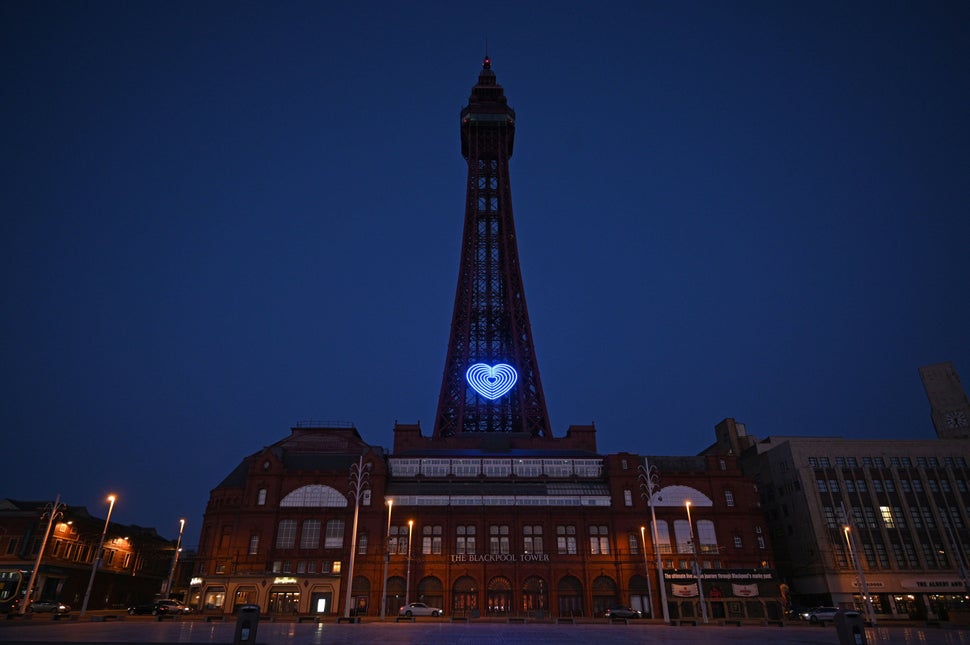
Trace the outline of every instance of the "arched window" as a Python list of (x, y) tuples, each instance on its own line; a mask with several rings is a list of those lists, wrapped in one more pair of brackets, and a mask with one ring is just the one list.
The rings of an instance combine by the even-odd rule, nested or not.
[(347, 498), (335, 489), (329, 486), (321, 485), (308, 485), (297, 489), (286, 495), (280, 502), (280, 507), (348, 507)]

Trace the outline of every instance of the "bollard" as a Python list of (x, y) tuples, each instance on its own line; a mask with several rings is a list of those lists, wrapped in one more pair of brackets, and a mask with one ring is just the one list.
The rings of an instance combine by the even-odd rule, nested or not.
[(235, 645), (248, 644), (252, 644), (256, 642), (256, 636), (259, 620), (259, 606), (254, 604), (247, 604), (239, 607), (239, 609), (233, 643)]
[(834, 615), (834, 621), (839, 641), (839, 645), (867, 645), (867, 638), (865, 632), (863, 619), (858, 611), (847, 611), (841, 610)]

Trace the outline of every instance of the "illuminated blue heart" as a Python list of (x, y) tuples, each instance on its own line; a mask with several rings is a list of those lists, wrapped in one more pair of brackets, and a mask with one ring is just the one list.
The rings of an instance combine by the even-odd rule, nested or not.
[(510, 365), (502, 363), (492, 366), (482, 363), (475, 363), (466, 372), (466, 379), (469, 384), (477, 393), (490, 400), (494, 400), (509, 392), (517, 381), (518, 377), (516, 370)]

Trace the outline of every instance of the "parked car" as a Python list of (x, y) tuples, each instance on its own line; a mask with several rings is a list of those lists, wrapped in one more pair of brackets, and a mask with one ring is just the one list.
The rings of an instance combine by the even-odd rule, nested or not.
[(802, 614), (803, 619), (813, 623), (817, 623), (821, 621), (833, 621), (835, 614), (840, 611), (838, 607), (822, 606), (818, 606), (810, 609)]
[(175, 600), (158, 600), (129, 607), (128, 612), (131, 615), (142, 614), (161, 615), (186, 614), (191, 612), (191, 608), (184, 605)]
[(71, 607), (58, 601), (37, 600), (28, 605), (27, 610), (29, 612), (48, 612), (56, 614), (65, 614), (71, 612)]
[(434, 617), (443, 615), (443, 610), (439, 608), (428, 606), (427, 604), (420, 602), (413, 602), (401, 607), (398, 614), (409, 617), (414, 616), (432, 616)]
[(643, 617), (641, 611), (633, 609), (629, 607), (618, 606), (607, 609), (605, 613), (605, 618), (613, 618), (636, 619)]

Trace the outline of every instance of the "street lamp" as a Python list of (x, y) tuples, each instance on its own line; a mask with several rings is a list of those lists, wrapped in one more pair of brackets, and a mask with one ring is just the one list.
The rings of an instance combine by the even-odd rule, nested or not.
[(97, 569), (100, 565), (102, 558), (102, 551), (103, 545), (113, 509), (116, 499), (116, 495), (109, 495), (107, 499), (109, 502), (109, 509), (94, 560), (91, 573), (83, 601), (80, 613), (81, 617), (85, 616)]
[(387, 499), (388, 510), (387, 529), (384, 542), (385, 550), (382, 594), (381, 611), (381, 618), (384, 620), (386, 613), (387, 587), (388, 579), (388, 571), (390, 556), (389, 544), (390, 534), (391, 519), (393, 504), (393, 499)]
[(27, 592), (19, 609), (19, 613), (23, 615), (32, 599), (36, 577), (41, 566), (43, 554), (52, 528), (53, 522), (62, 515), (61, 510), (66, 505), (59, 502), (60, 496), (58, 494), (54, 503), (50, 505), (45, 513), (48, 520), (45, 532), (27, 588)]
[(344, 611), (344, 617), (349, 619), (356, 550), (360, 499), (365, 489), (369, 488), (369, 472), (371, 464), (363, 464), (363, 454), (356, 463), (352, 465), (350, 471), (350, 494), (355, 498), (351, 546)]
[(843, 531), (850, 554), (852, 555), (859, 579), (860, 591), (864, 600), (866, 609), (867, 617), (870, 621), (872, 626), (876, 626), (876, 618), (874, 609), (872, 604), (864, 574), (858, 554), (858, 550), (854, 546), (854, 537), (849, 526), (845, 524)]
[(408, 525), (409, 529), (408, 538), (407, 567), (406, 580), (406, 584), (405, 607), (409, 602), (410, 576), (411, 572), (411, 550), (413, 527), (413, 520), (409, 520)]
[(640, 529), (644, 563), (647, 586), (649, 606), (651, 618), (652, 618), (653, 601), (652, 598), (652, 586), (650, 580), (649, 566), (647, 556), (647, 545), (645, 539), (645, 533), (646, 527), (641, 525)]
[(171, 590), (172, 590), (173, 579), (179, 555), (181, 542), (186, 521), (185, 519), (180, 519), (180, 530), (178, 536), (176, 548), (173, 557), (171, 568), (166, 587), (165, 592), (170, 599), (172, 596)]
[(646, 458), (644, 458), (644, 463), (638, 467), (640, 471), (639, 480), (640, 478), (641, 495), (645, 498), (650, 509), (652, 522), (652, 538), (656, 554), (658, 575), (662, 608), (665, 623), (669, 624), (670, 620), (662, 562), (659, 544), (659, 536), (654, 505), (654, 494), (660, 490), (658, 473), (656, 467), (650, 467)]
[(687, 513), (690, 543), (692, 551), (694, 555), (694, 572), (697, 583), (700, 601), (703, 623), (708, 624), (708, 618), (706, 605), (701, 578), (701, 571), (698, 559), (698, 550), (694, 538), (690, 511), (691, 501), (686, 499), (685, 504)]

